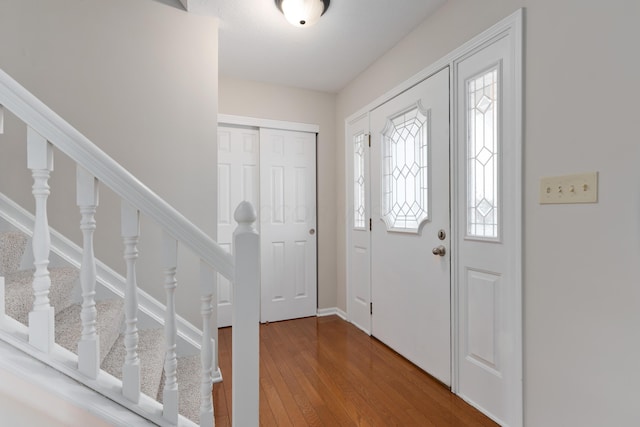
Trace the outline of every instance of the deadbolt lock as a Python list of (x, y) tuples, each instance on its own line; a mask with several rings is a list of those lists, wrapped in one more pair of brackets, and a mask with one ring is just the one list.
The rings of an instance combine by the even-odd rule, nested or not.
[(439, 240), (445, 240), (446, 236), (446, 234), (445, 230), (441, 229), (442, 230), (439, 230), (437, 235)]

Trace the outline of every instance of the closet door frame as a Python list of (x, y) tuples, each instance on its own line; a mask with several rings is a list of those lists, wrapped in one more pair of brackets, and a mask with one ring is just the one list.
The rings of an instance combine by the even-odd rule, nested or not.
[[(319, 126), (315, 124), (311, 124), (258, 118), (244, 116), (234, 115), (218, 114), (218, 125), (223, 127), (252, 128), (259, 132), (262, 129), (270, 129), (286, 131), (301, 132), (315, 134), (317, 140), (317, 135), (320, 130)], [(316, 295), (318, 286), (317, 273), (318, 266), (317, 245), (316, 245)], [(317, 217), (317, 172), (316, 175), (316, 186), (315, 190), (316, 198), (316, 219)], [(228, 322), (222, 325), (218, 324), (218, 327), (229, 326)], [(217, 276), (216, 278), (215, 289), (218, 289)], [(216, 309), (218, 302), (218, 296), (216, 293)], [(218, 225), (216, 225), (216, 234), (218, 231)], [(317, 165), (317, 153), (316, 155), (316, 167)], [(259, 224), (256, 224), (256, 228), (259, 228)], [(217, 309), (216, 311), (216, 317), (218, 317)], [(218, 167), (217, 161), (216, 159), (216, 167)], [(258, 167), (260, 166), (258, 160)], [(219, 220), (217, 217), (216, 222)]]

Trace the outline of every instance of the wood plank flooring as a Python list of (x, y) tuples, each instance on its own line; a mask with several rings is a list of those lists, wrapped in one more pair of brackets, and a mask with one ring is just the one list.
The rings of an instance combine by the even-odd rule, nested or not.
[[(494, 422), (451, 393), (446, 387), (378, 341), (369, 337), (352, 325), (336, 316), (318, 318), (314, 317), (261, 325), (260, 394), (260, 426), (418, 426), (447, 427), (498, 426)], [(216, 427), (231, 427), (231, 328), (219, 330), (219, 361), (225, 381), (214, 386), (213, 393)]]

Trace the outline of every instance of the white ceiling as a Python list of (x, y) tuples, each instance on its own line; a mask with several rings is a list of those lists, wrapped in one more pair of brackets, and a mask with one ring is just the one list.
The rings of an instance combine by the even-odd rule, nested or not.
[(275, 5), (275, 0), (198, 0), (208, 2), (213, 12), (220, 19), (219, 38), (219, 66), (221, 75), (329, 92), (337, 92), (398, 42), (446, 0), (332, 0), (329, 9), (316, 25), (306, 28), (296, 28), (289, 24)]

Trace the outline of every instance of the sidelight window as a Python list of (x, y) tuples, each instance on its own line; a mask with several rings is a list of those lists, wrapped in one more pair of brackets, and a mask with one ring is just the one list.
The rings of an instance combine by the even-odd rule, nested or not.
[(500, 213), (499, 208), (498, 176), (499, 162), (498, 131), (498, 119), (499, 113), (498, 106), (498, 68), (494, 67), (490, 70), (468, 80), (467, 85), (467, 194), (467, 236), (493, 239), (498, 238), (499, 218)]
[(353, 196), (354, 204), (353, 208), (354, 216), (354, 228), (359, 229), (364, 229), (366, 225), (365, 216), (366, 212), (365, 203), (365, 146), (367, 134), (361, 132), (353, 137), (354, 161), (354, 198)]

